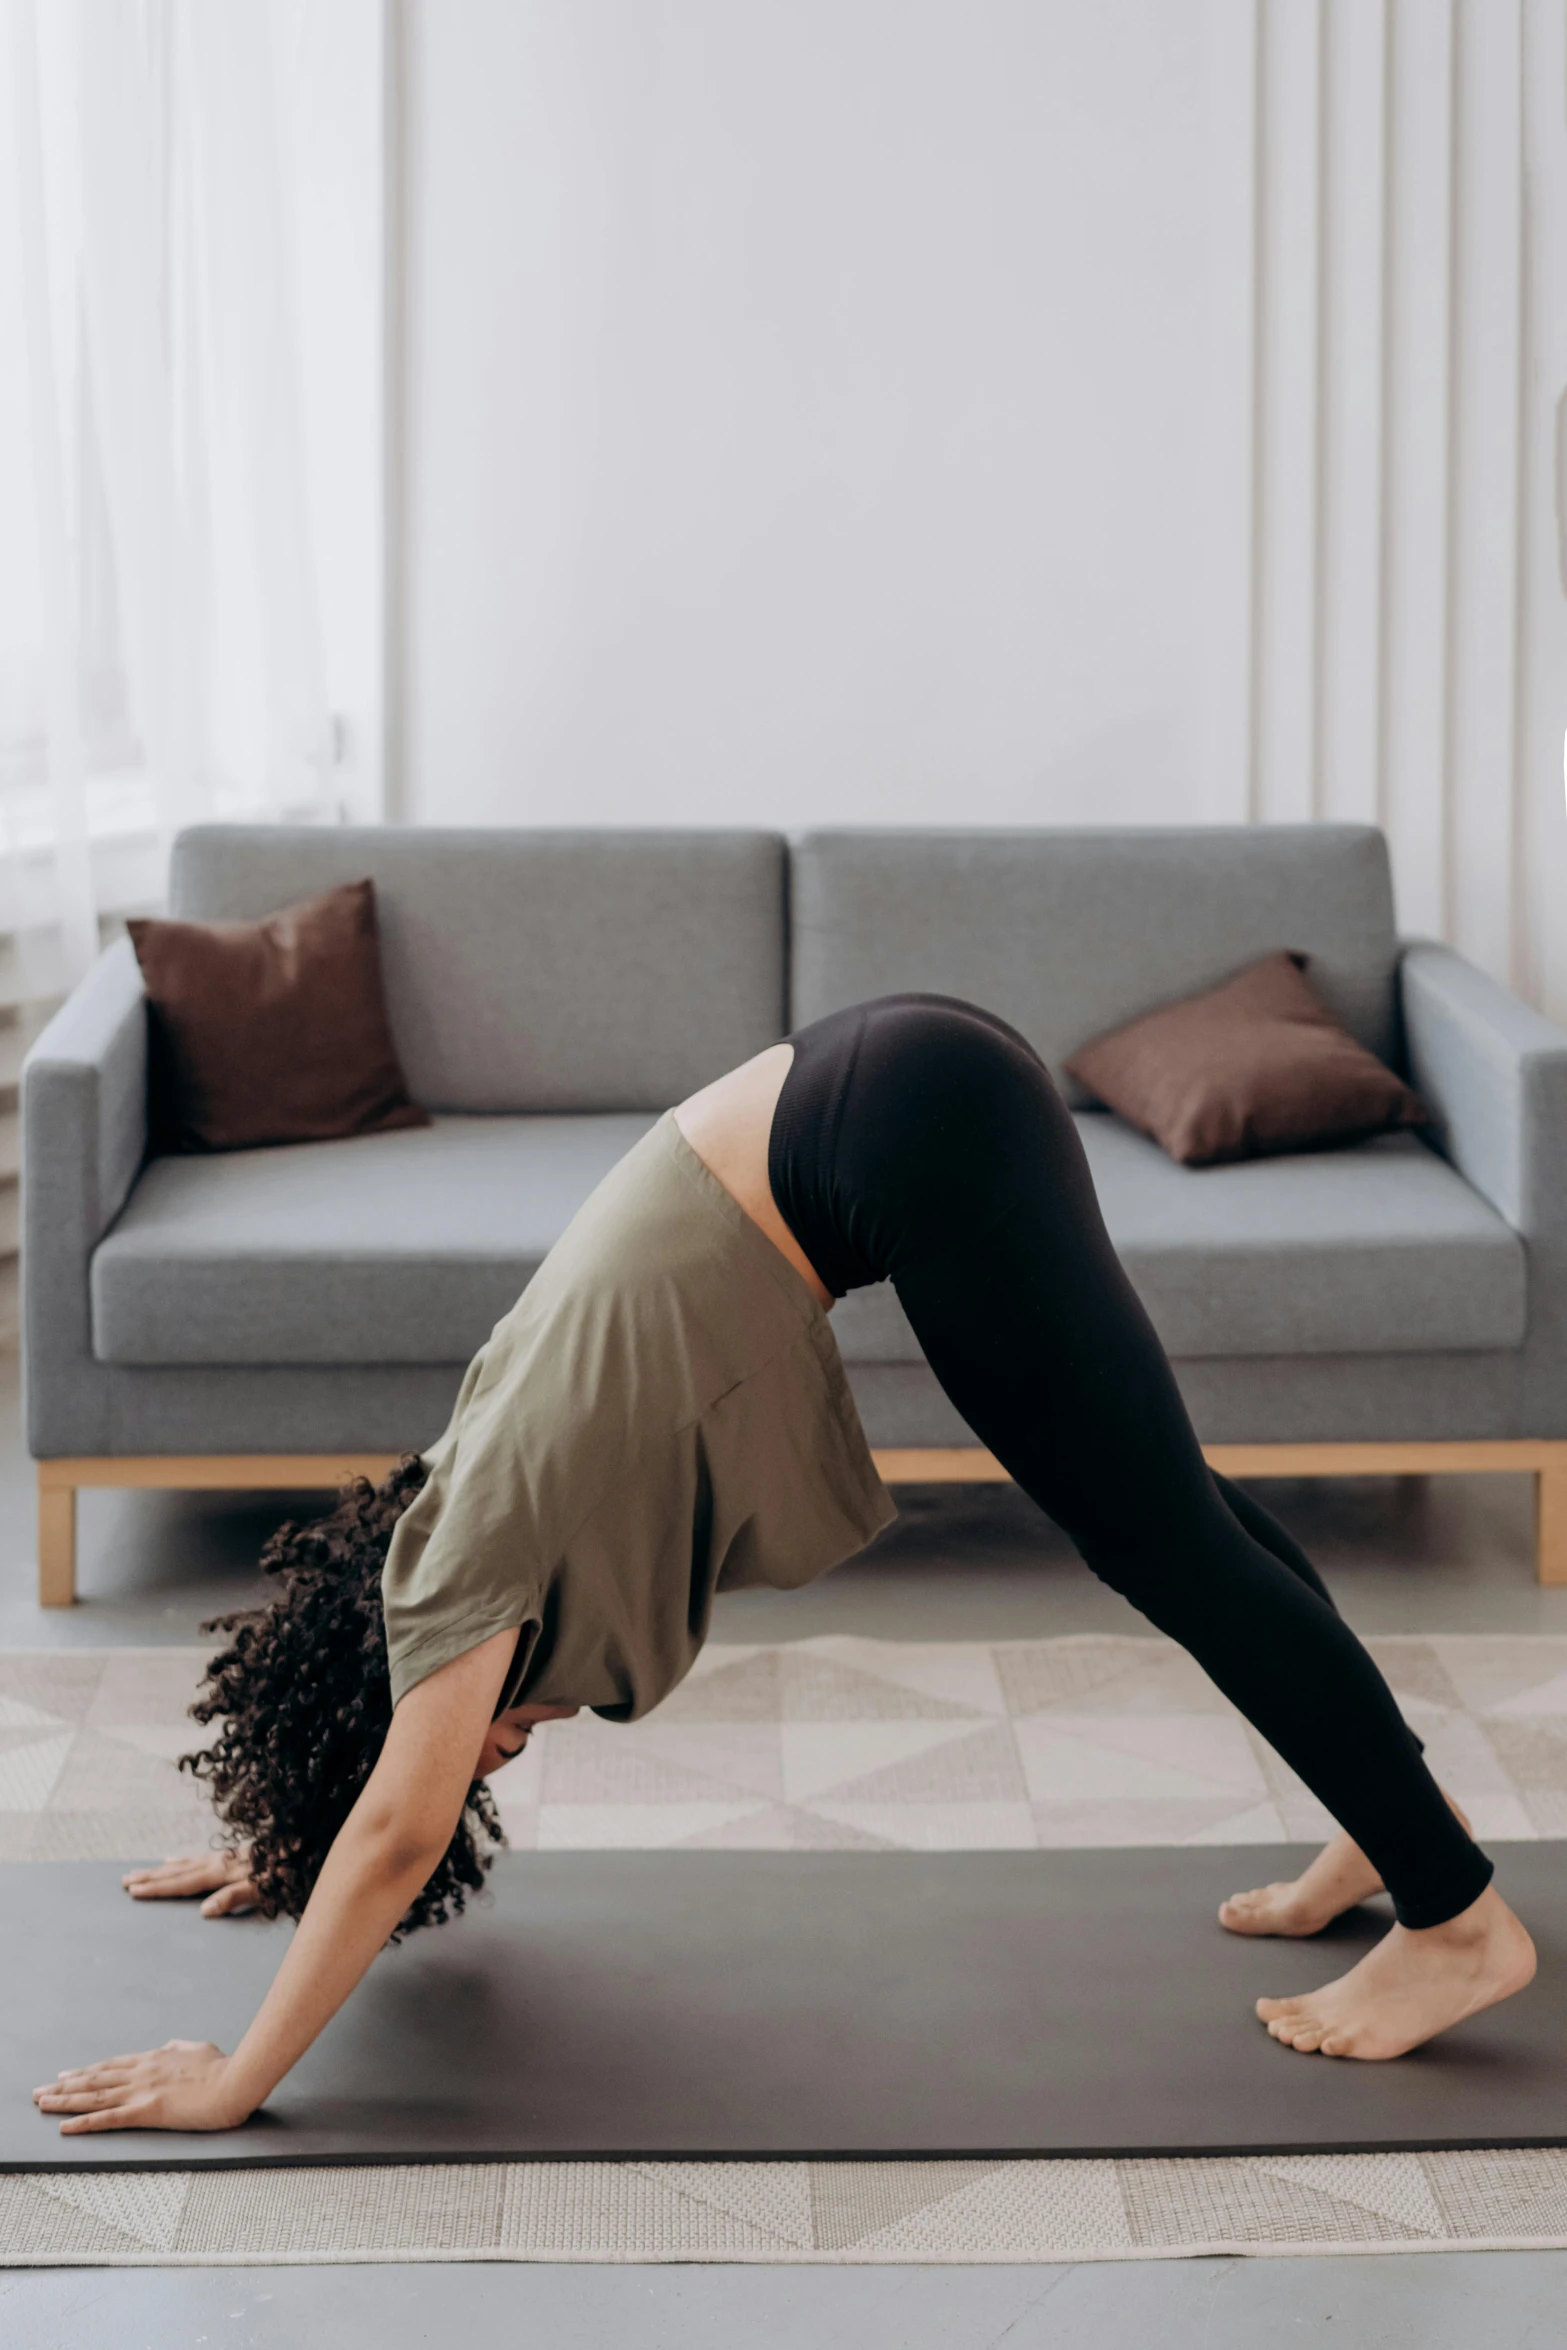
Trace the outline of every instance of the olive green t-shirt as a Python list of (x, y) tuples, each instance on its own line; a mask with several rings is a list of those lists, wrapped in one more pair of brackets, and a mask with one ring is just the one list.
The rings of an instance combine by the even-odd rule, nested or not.
[(706, 1637), (715, 1590), (803, 1585), (861, 1548), (897, 1513), (872, 1461), (826, 1315), (801, 1277), (712, 1175), (667, 1113), (594, 1190), (466, 1373), (449, 1428), (426, 1456), (428, 1482), (396, 1526), (382, 1580), (393, 1703), (433, 1670), (506, 1628), (521, 1631), (503, 1702), (574, 1702), (621, 1721), (645, 1715), (684, 1677)]

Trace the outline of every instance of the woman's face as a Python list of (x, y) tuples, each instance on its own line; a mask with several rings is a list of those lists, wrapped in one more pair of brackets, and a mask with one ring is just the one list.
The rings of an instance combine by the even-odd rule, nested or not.
[(522, 1751), (534, 1726), (543, 1722), (570, 1719), (580, 1712), (580, 1706), (560, 1704), (521, 1704), (505, 1710), (493, 1720), (480, 1751), (474, 1776), (485, 1779)]

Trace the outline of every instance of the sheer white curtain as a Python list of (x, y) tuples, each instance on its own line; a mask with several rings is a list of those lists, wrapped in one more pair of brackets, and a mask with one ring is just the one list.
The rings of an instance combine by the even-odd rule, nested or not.
[(0, 0), (9, 15), (0, 49), (0, 496), (0, 927), (15, 943), (11, 997), (49, 995), (70, 982), (95, 952), (104, 908), (157, 891), (162, 847), (174, 827), (202, 816), (315, 817), (330, 813), (332, 743), (307, 505), (286, 143), (279, 101), (279, 14), (268, 0)]

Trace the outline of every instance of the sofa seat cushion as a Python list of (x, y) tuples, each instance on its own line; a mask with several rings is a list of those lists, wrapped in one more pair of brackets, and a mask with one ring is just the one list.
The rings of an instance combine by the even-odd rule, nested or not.
[[(592, 1187), (654, 1121), (644, 1113), (548, 1117), (438, 1117), (430, 1129), (204, 1158), (153, 1160), (91, 1264), (94, 1346), (100, 1360), (118, 1364), (462, 1363), (480, 1346)], [(1350, 1149), (1204, 1169), (1185, 1169), (1109, 1113), (1077, 1118), (1112, 1237), (1169, 1353), (1180, 1358), (1512, 1349), (1522, 1342), (1525, 1319), (1525, 1263), (1519, 1239), (1446, 1162), (1412, 1136), (1388, 1135)], [(920, 1349), (889, 1287), (853, 1293), (833, 1313), (840, 1349), (848, 1362), (920, 1362)]]
[[(1517, 1236), (1449, 1164), (1414, 1136), (1390, 1134), (1347, 1149), (1201, 1169), (1182, 1167), (1115, 1116), (1100, 1112), (1077, 1118), (1110, 1234), (1169, 1354), (1179, 1359), (1514, 1349), (1523, 1341), (1526, 1313), (1524, 1250)], [(918, 1362), (919, 1348), (889, 1288), (852, 1294), (833, 1313), (841, 1350), (849, 1362)]]
[(147, 1165), (116, 1225), (94, 1253), (91, 1275), (94, 1350), (103, 1362), (131, 1365), (252, 1365), (460, 1363), (471, 1357), (515, 1300), (561, 1230), (598, 1181), (656, 1120), (646, 1112), (563, 1116), (439, 1116), (428, 1129), (200, 1158), (163, 1158)]

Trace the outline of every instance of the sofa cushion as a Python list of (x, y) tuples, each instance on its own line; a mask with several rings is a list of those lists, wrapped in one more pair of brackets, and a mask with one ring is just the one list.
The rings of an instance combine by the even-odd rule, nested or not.
[(1162, 1004), (1197, 993), (1268, 952), (1293, 949), (1309, 955), (1312, 984), (1354, 1037), (1385, 1062), (1397, 1062), (1395, 977), (1398, 955), (1386, 842), (1369, 826), (1314, 825), (1111, 830), (814, 832), (791, 849), (792, 1026), (877, 995), (911, 990), (944, 993), (976, 1002), (1008, 1019), (1033, 1043), (1077, 1105), (1089, 1097), (1064, 1077), (1064, 1062), (1079, 1046)]
[(465, 1362), (483, 1343), (588, 1192), (654, 1121), (646, 1114), (519, 1118), (440, 1117), (429, 1129), (207, 1158), (164, 1158), (147, 1166), (114, 1228), (94, 1252), (90, 1271), (94, 1352), (102, 1362), (143, 1365), (396, 1364)]
[(754, 1054), (782, 1034), (784, 1003), (784, 846), (776, 835), (752, 832), (585, 832), (374, 827), (201, 826), (180, 834), (173, 849), (170, 911), (189, 920), (245, 920), (366, 875), (375, 882), (387, 1002), (394, 1039), (413, 1099), (434, 1110), (493, 1114), (665, 1108)]
[[(464, 1361), (484, 1341), (587, 1192), (652, 1122), (646, 1114), (563, 1118), (439, 1118), (430, 1130), (150, 1165), (91, 1263), (94, 1348), (101, 1361), (124, 1364), (434, 1363)], [(1514, 1348), (1524, 1335), (1524, 1258), (1518, 1238), (1446, 1163), (1413, 1137), (1387, 1136), (1349, 1150), (1202, 1170), (1184, 1169), (1108, 1113), (1086, 1113), (1078, 1121), (1113, 1238), (1168, 1350), (1181, 1358)], [(834, 1327), (847, 1362), (919, 1362), (919, 1349), (890, 1289), (855, 1292), (834, 1310)]]
[[(1113, 1115), (1082, 1113), (1077, 1119), (1110, 1234), (1169, 1354), (1180, 1359), (1512, 1349), (1522, 1344), (1526, 1315), (1524, 1250), (1517, 1236), (1449, 1165), (1412, 1135), (1385, 1135), (1351, 1148), (1202, 1169), (1183, 1168)], [(850, 1362), (918, 1362), (920, 1352), (893, 1294), (885, 1287), (852, 1294), (833, 1313), (840, 1348)]]
[(1245, 967), (1218, 986), (1157, 1009), (1076, 1051), (1067, 1069), (1095, 1097), (1185, 1165), (1197, 1166), (1325, 1148), (1392, 1129), (1430, 1125), (1431, 1114), (1399, 1077), (1344, 1030), (1299, 967), (1304, 958), (1280, 950)]
[(149, 1125), (153, 1150), (210, 1151), (330, 1139), (428, 1125), (428, 1113), (410, 1101), (387, 1024), (372, 882), (362, 879), (247, 924), (133, 918), (127, 925), (148, 997)]

